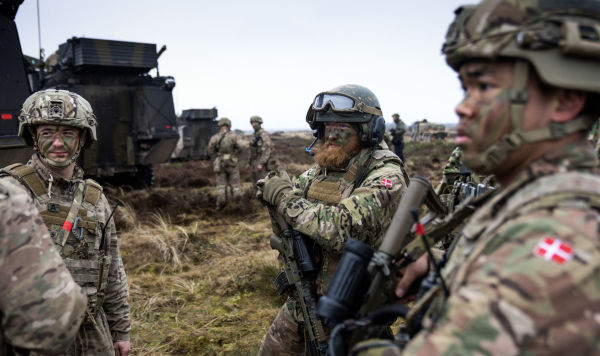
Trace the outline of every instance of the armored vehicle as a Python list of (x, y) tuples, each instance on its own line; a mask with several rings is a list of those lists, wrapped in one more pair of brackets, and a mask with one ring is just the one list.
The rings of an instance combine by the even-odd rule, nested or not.
[(421, 121), (416, 122), (410, 126), (408, 130), (410, 134), (413, 141), (417, 141), (428, 142), (432, 140), (444, 140), (448, 135), (445, 126), (442, 124), (429, 123), (426, 118)]
[(39, 89), (48, 88), (66, 89), (80, 94), (89, 101), (99, 122), (98, 141), (96, 145), (84, 152), (81, 164), (87, 174), (109, 182), (137, 187), (151, 186), (153, 179), (152, 164), (168, 162), (179, 138), (172, 93), (175, 82), (174, 78), (169, 76), (151, 76), (148, 72), (158, 66), (158, 54), (155, 44), (73, 37), (59, 46), (58, 51), (49, 57), (39, 85)]
[(177, 122), (180, 138), (176, 148), (172, 156), (172, 160), (204, 160), (209, 159), (208, 147), (208, 143), (211, 137), (219, 131), (219, 128), (216, 119), (218, 116), (218, 112), (216, 108), (210, 109), (193, 109), (183, 110), (182, 115), (178, 118)]
[(23, 0), (2, 0), (0, 4), (0, 55), (0, 147), (4, 148), (0, 152), (0, 168), (18, 161), (25, 162), (31, 155), (32, 149), (27, 147), (22, 139), (17, 135), (18, 129), (18, 116), (21, 105), (31, 93), (26, 70), (26, 64), (23, 57), (18, 33), (14, 18)]
[[(0, 167), (17, 162), (25, 163), (33, 152), (18, 135), (18, 115), (22, 103), (34, 91), (49, 88), (65, 89), (79, 93), (91, 103), (99, 122), (98, 143), (84, 152), (80, 162), (88, 175), (110, 183), (135, 187), (151, 186), (153, 179), (152, 164), (167, 162), (179, 138), (173, 101), (172, 90), (175, 84), (173, 77), (158, 76), (158, 58), (164, 49), (157, 53), (155, 44), (127, 42), (75, 37), (60, 45), (58, 50), (44, 62), (23, 55), (14, 18), (23, 0), (0, 0), (0, 107)], [(157, 68), (155, 77), (148, 74), (152, 68)]]

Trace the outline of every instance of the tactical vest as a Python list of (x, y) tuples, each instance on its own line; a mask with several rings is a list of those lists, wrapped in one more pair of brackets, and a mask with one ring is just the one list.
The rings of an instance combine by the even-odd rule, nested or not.
[[(496, 202), (491, 207), (493, 219), (479, 219), (481, 213), (476, 212), (461, 233), (471, 237), (474, 242), (468, 251), (457, 256), (453, 250), (456, 244), (451, 247), (449, 253), (453, 256), (449, 259), (452, 265), (446, 277), (449, 281), (448, 286), (451, 293), (466, 282), (469, 268), (486, 250), (498, 229), (506, 222), (518, 216), (542, 209), (549, 209), (560, 206), (590, 208), (600, 214), (600, 177), (594, 175), (577, 172), (565, 172), (542, 177)], [(412, 309), (407, 318), (411, 319), (426, 308), (430, 326), (434, 325), (442, 311), (445, 300), (439, 284), (428, 292)]]
[[(375, 150), (369, 166), (369, 151), (362, 153), (348, 168), (345, 172), (341, 171), (331, 172), (331, 174), (321, 174), (321, 169), (317, 168), (314, 179), (309, 182), (305, 188), (304, 193), (304, 197), (309, 200), (322, 202), (329, 206), (337, 205), (344, 199), (348, 198), (352, 193), (362, 182), (366, 177), (370, 171), (377, 169), (388, 163), (395, 163), (402, 166), (402, 162), (393, 152), (386, 150)], [(328, 282), (332, 277), (341, 256), (333, 255), (323, 252), (322, 261), (322, 268), (317, 278), (317, 293), (324, 294)], [(405, 179), (408, 183), (408, 177), (404, 176)]]
[(16, 179), (29, 189), (34, 196), (41, 216), (48, 229), (58, 251), (75, 281), (87, 292), (89, 310), (94, 316), (102, 304), (110, 266), (111, 256), (105, 253), (109, 238), (105, 239), (104, 246), (100, 246), (101, 224), (97, 219), (98, 204), (102, 193), (102, 187), (92, 179), (86, 179), (83, 192), (83, 198), (72, 228), (63, 246), (57, 239), (73, 203), (52, 198), (47, 191), (46, 184), (33, 167), (17, 163), (6, 167), (0, 170), (0, 175), (9, 175)]

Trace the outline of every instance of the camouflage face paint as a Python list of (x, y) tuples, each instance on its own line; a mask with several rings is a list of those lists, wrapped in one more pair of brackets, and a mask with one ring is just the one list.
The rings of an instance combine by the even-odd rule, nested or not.
[(356, 135), (356, 132), (351, 127), (339, 126), (327, 126), (326, 124), (324, 135), (324, 137), (328, 143), (337, 145), (343, 147), (347, 144), (352, 137)]
[(73, 158), (79, 152), (80, 146), (80, 141), (79, 130), (70, 127), (60, 126), (48, 126), (44, 125), (38, 129), (37, 138), (37, 145), (41, 155), (47, 159), (49, 164), (60, 166), (67, 162), (71, 162)]
[(468, 135), (472, 140), (471, 148), (479, 152), (483, 152), (502, 137), (506, 131), (505, 129), (510, 127), (511, 118), (510, 115), (510, 108), (509, 89), (503, 89), (493, 98), (488, 100), (484, 99), (480, 100), (474, 104), (478, 113), (473, 123), (466, 130)]

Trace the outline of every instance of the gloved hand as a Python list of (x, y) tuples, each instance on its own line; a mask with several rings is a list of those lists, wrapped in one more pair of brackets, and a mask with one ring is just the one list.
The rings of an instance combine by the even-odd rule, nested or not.
[(281, 201), (285, 193), (290, 191), (293, 188), (289, 177), (285, 171), (278, 172), (271, 172), (264, 178), (256, 182), (257, 190), (256, 198), (276, 207)]

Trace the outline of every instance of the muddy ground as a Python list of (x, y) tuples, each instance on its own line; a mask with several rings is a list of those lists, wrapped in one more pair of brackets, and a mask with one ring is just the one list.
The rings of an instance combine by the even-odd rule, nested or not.
[[(221, 211), (214, 211), (215, 202), (214, 177), (210, 161), (189, 161), (156, 166), (155, 189), (128, 191), (117, 188), (108, 188), (109, 200), (120, 200), (123, 204), (116, 215), (121, 249), (130, 287), (130, 302), (132, 310), (132, 355), (255, 355), (262, 338), (284, 300), (274, 289), (272, 281), (280, 269), (276, 252), (270, 249), (268, 239), (271, 234), (270, 222), (265, 208), (250, 196), (249, 170), (242, 168), (243, 198), (239, 201), (230, 203)], [(449, 142), (438, 141), (429, 143), (407, 142), (405, 150), (406, 167), (410, 176), (417, 174), (427, 177), (435, 186), (441, 178), (441, 170), (453, 147)], [(308, 133), (289, 134), (273, 135), (276, 157), (290, 173), (296, 175), (309, 168), (313, 159), (303, 152), (312, 139)], [(242, 158), (243, 167), (248, 157)]]

